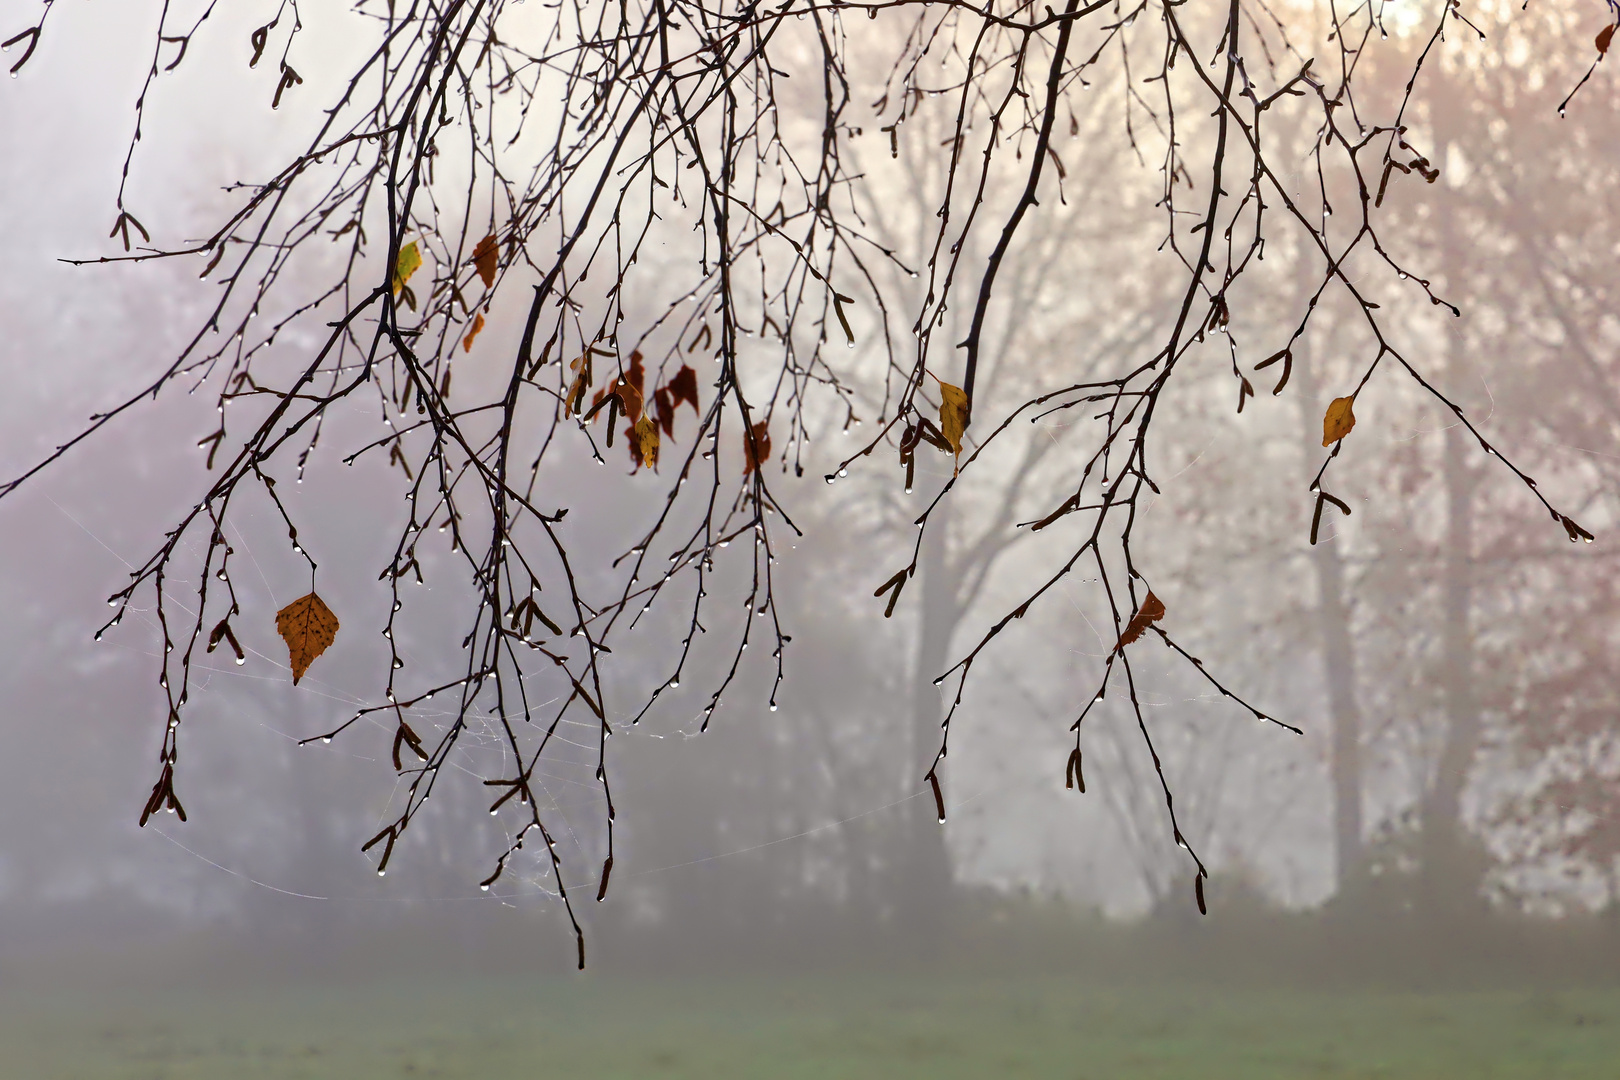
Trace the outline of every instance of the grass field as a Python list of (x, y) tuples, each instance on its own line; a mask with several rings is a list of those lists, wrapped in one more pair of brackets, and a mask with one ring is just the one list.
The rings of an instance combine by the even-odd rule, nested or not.
[(20, 994), (15, 986), (0, 990), (0, 1075), (7, 1080), (42, 1078), (168, 1080), (212, 1078), (589, 1077), (749, 1077), (926, 1078), (1053, 1077), (1090, 1080), (1328, 1078), (1611, 1080), (1620, 1076), (1620, 990), (1416, 994), (1179, 988), (1102, 990), (1051, 977), (1011, 980), (844, 977), (638, 980), (596, 977), (519, 981), (474, 980), (303, 986), (287, 982), (252, 990)]

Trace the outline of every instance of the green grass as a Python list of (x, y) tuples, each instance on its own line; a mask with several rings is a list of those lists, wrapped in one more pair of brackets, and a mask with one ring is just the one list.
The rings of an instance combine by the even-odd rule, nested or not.
[(747, 1077), (926, 1078), (1047, 1077), (1102, 1080), (1324, 1078), (1613, 1079), (1620, 1075), (1620, 992), (1604, 990), (1434, 994), (1220, 989), (1095, 989), (1052, 977), (989, 980), (851, 976), (846, 978), (637, 980), (607, 977), (304, 986), (289, 982), (252, 990), (33, 995), (0, 991), (0, 1075), (8, 1080), (253, 1078), (552, 1077)]

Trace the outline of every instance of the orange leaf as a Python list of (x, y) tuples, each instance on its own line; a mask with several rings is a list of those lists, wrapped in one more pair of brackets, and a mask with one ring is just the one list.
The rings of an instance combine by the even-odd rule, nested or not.
[(1117, 651), (1134, 642), (1147, 630), (1149, 626), (1163, 618), (1166, 612), (1165, 606), (1150, 590), (1136, 613), (1130, 621), (1115, 648)]
[(750, 474), (771, 456), (771, 443), (767, 421), (761, 420), (752, 426), (751, 430), (745, 436), (744, 442), (745, 464), (744, 476)]
[(499, 262), (499, 246), (496, 236), (492, 233), (483, 238), (475, 247), (472, 260), (478, 274), (487, 289), (493, 286)]
[(1324, 416), (1324, 432), (1322, 446), (1328, 447), (1342, 439), (1351, 432), (1355, 424), (1355, 417), (1353, 413), (1353, 397), (1338, 397), (1331, 402)]
[(1596, 36), (1595, 45), (1600, 56), (1605, 55), (1612, 41), (1617, 26), (1611, 24), (1604, 27)]
[(312, 592), (284, 607), (276, 616), (277, 629), (288, 646), (290, 662), (295, 686), (313, 661), (333, 643), (339, 624), (337, 618), (316, 593)]
[(463, 340), (464, 352), (469, 352), (475, 339), (484, 327), (485, 321), (483, 314), (480, 312), (475, 317), (473, 324)]

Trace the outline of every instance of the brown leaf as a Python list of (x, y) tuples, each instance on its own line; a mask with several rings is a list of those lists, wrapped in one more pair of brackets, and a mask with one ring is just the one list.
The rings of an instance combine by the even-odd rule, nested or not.
[(656, 470), (660, 441), (658, 425), (652, 418), (643, 416), (634, 424), (629, 441), (631, 458), (638, 468), (644, 465)]
[(472, 260), (478, 274), (487, 289), (493, 286), (499, 262), (499, 246), (496, 236), (492, 233), (483, 238), (475, 247)]
[(645, 374), (642, 354), (637, 349), (631, 353), (629, 365), (623, 377), (628, 384), (634, 387), (638, 395), (644, 397)]
[(642, 391), (638, 381), (633, 383), (626, 378), (620, 378), (614, 388), (620, 400), (622, 410), (628, 419), (633, 423), (639, 422), (643, 409), (643, 400)]
[(1166, 612), (1165, 606), (1150, 590), (1137, 611), (1128, 624), (1114, 650), (1118, 651), (1139, 639), (1149, 626), (1163, 618)]
[(481, 312), (476, 315), (473, 323), (469, 331), (465, 336), (463, 342), (464, 351), (469, 353), (474, 341), (485, 325), (485, 319)]
[(673, 438), (673, 425), (677, 403), (668, 387), (663, 387), (655, 391), (653, 399), (656, 411), (658, 424), (665, 437)]
[[(618, 410), (623, 413), (632, 424), (640, 419), (643, 406), (640, 390), (620, 377), (603, 390), (598, 390), (593, 397), (591, 407), (584, 419), (589, 422), (600, 412), (602, 402), (609, 397), (616, 398), (618, 403)], [(611, 435), (608, 444), (611, 445)]]
[(1596, 36), (1595, 45), (1600, 56), (1605, 55), (1612, 41), (1617, 26), (1611, 24), (1602, 28)]
[(753, 425), (750, 432), (744, 438), (745, 467), (744, 476), (749, 475), (764, 462), (769, 459), (771, 452), (771, 441), (768, 429), (767, 421), (761, 420)]
[(942, 435), (955, 454), (959, 456), (962, 451), (962, 438), (969, 421), (969, 403), (965, 393), (961, 388), (939, 380), (941, 394), (940, 417), (940, 428)]
[(288, 646), (295, 686), (313, 661), (332, 644), (339, 627), (338, 619), (316, 593), (312, 592), (284, 607), (276, 616), (277, 629)]
[(1355, 425), (1355, 418), (1353, 412), (1353, 397), (1339, 397), (1332, 401), (1326, 411), (1324, 421), (1323, 447), (1331, 446), (1349, 434)]
[(698, 398), (698, 390), (695, 370), (684, 364), (667, 385), (674, 406), (678, 406), (683, 401), (689, 402), (695, 413), (701, 414)]

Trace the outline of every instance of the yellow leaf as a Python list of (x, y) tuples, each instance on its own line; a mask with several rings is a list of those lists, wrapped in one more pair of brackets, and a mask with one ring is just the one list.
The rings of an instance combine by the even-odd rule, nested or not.
[(483, 314), (481, 312), (476, 315), (473, 323), (469, 331), (465, 336), (463, 341), (464, 351), (469, 353), (475, 339), (484, 327), (485, 321)]
[(656, 469), (660, 443), (660, 434), (658, 424), (650, 417), (643, 415), (635, 424), (631, 434), (630, 447), (632, 459), (638, 467), (643, 465)]
[(423, 264), (417, 242), (413, 241), (400, 249), (392, 280), (393, 294), (398, 295), (415, 271)]
[(473, 253), (473, 262), (476, 270), (487, 289), (493, 286), (499, 262), (499, 248), (496, 236), (492, 233), (483, 238), (476, 246)]
[(339, 628), (338, 620), (316, 593), (312, 592), (284, 607), (276, 616), (277, 629), (288, 647), (295, 686), (313, 661), (331, 645)]
[(1326, 411), (1324, 419), (1324, 432), (1322, 446), (1329, 447), (1350, 433), (1356, 423), (1352, 408), (1353, 404), (1353, 397), (1339, 397), (1332, 401)]
[(941, 395), (940, 416), (941, 434), (950, 445), (954, 453), (959, 456), (962, 451), (962, 438), (969, 421), (968, 412), (968, 400), (964, 391), (960, 388), (951, 384), (939, 381)]

